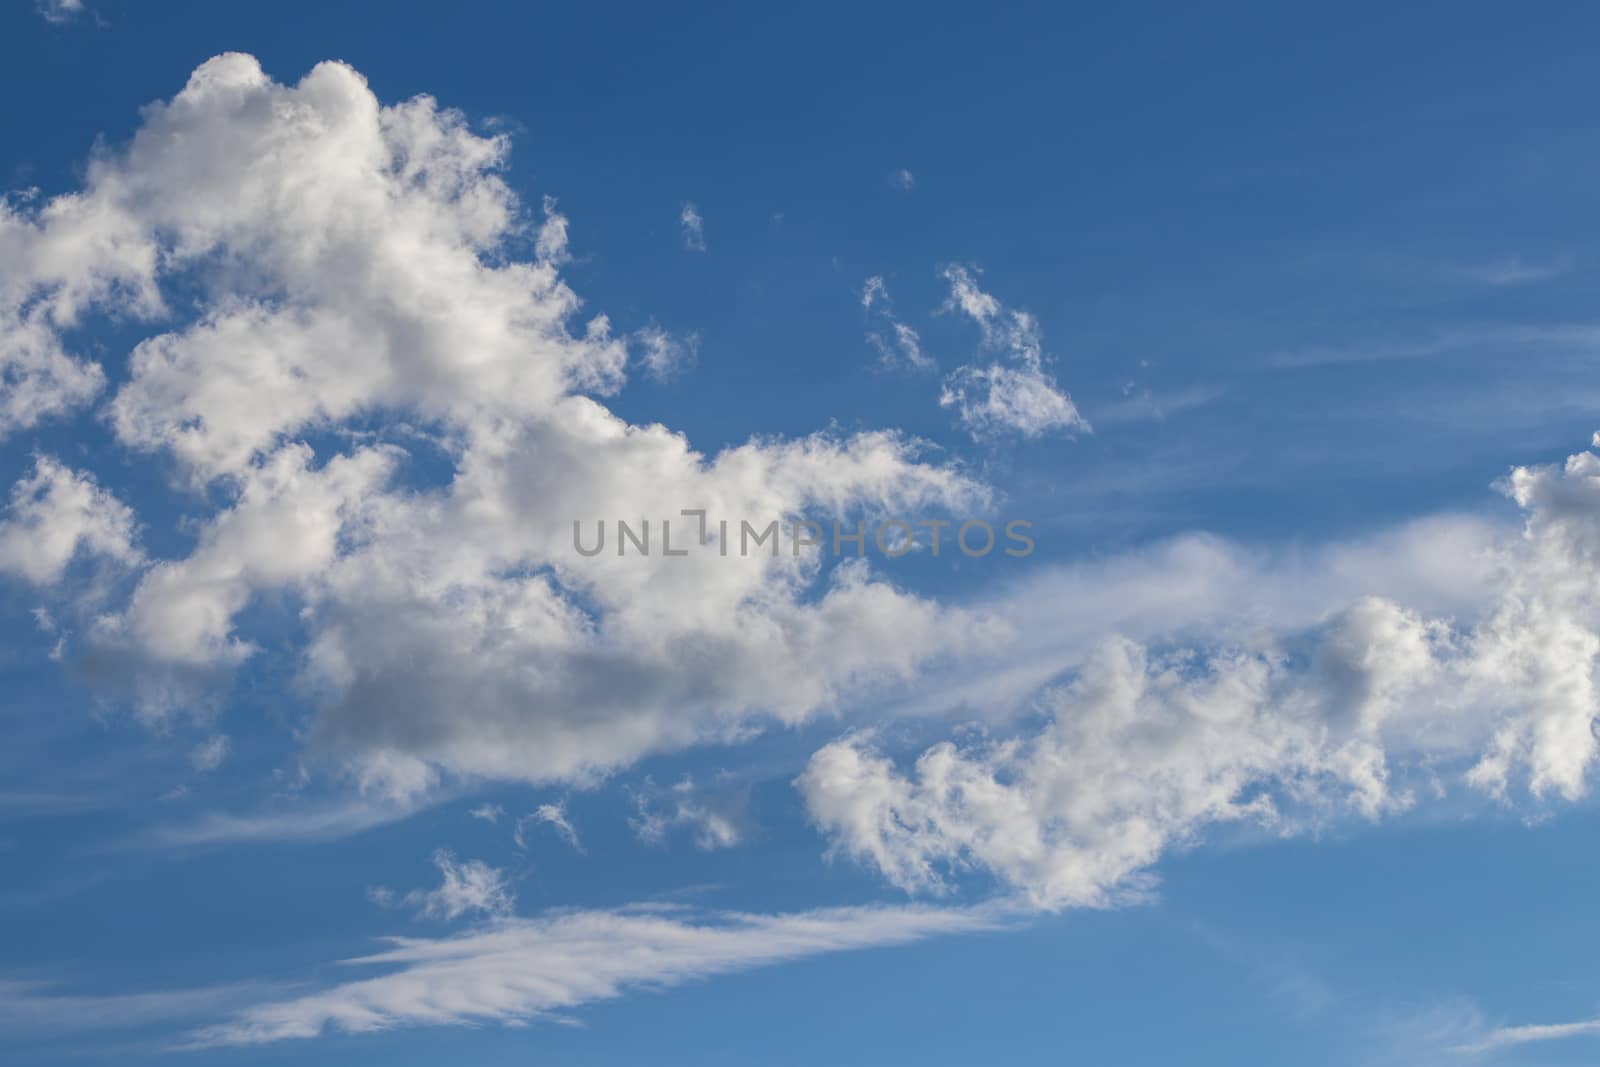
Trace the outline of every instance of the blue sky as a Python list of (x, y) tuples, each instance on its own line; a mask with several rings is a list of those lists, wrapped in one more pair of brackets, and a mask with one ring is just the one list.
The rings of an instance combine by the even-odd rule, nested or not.
[[(1518, 19), (1498, 5), (1130, 7), (737, 7), (289, 4), (262, 7), (51, 0), (0, 13), (0, 623), (0, 1055), (5, 1063), (1048, 1063), (1587, 1064), (1600, 1041), (1593, 799), (1600, 630), (1600, 394), (1594, 383), (1596, 13), (1564, 4)], [(673, 521), (694, 507), (737, 523), (1029, 522), (1029, 556), (791, 554), (675, 559), (575, 553), (572, 523)]]

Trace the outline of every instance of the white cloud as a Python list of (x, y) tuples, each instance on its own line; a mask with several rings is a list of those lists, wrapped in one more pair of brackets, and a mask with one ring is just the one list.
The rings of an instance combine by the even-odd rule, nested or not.
[(485, 803), (469, 811), (469, 816), (475, 819), (495, 824), (501, 816), (505, 814), (504, 808), (497, 804)]
[(947, 376), (940, 398), (941, 405), (956, 409), (961, 421), (975, 437), (1010, 431), (1032, 439), (1051, 432), (1090, 432), (1090, 425), (1047, 370), (1039, 323), (1029, 312), (1010, 309), (979, 288), (970, 270), (954, 264), (942, 272), (951, 289), (943, 310), (956, 310), (974, 321), (980, 328), (984, 350), (1000, 355), (986, 364), (965, 364)]
[(698, 331), (678, 336), (670, 334), (655, 323), (651, 323), (633, 333), (630, 340), (640, 351), (640, 361), (648, 375), (658, 381), (666, 381), (678, 376), (693, 367), (698, 358), (700, 339)]
[(536, 919), (510, 919), (454, 937), (435, 939), (400, 938), (387, 951), (345, 962), (348, 966), (388, 968), (385, 972), (296, 998), (265, 1002), (193, 1034), (195, 1046), (244, 1045), (318, 1036), (331, 1030), (362, 1033), (415, 1025), (517, 1024), (541, 1018), (559, 1018), (573, 1009), (639, 989), (660, 990), (687, 982), (828, 953), (907, 943), (931, 936), (992, 928), (998, 920), (991, 911), (922, 908), (840, 908), (776, 915), (727, 914), (685, 915), (644, 907), (612, 911), (563, 911)]
[(59, 582), (71, 561), (81, 556), (91, 556), (131, 566), (141, 558), (135, 544), (135, 517), (130, 509), (97, 484), (91, 475), (71, 470), (49, 456), (38, 456), (32, 473), (13, 487), (9, 506), (0, 515), (0, 573), (9, 573), (41, 586)]
[(692, 251), (705, 251), (704, 220), (696, 206), (691, 202), (686, 202), (681, 206), (680, 221), (685, 248)]
[(86, 10), (84, 0), (36, 0), (36, 9), (41, 16), (51, 23), (66, 23), (84, 14)]
[(880, 276), (871, 276), (864, 282), (861, 298), (862, 307), (867, 314), (880, 321), (886, 329), (871, 329), (865, 338), (878, 354), (881, 365), (887, 368), (902, 366), (918, 369), (934, 369), (935, 363), (922, 351), (920, 335), (915, 329), (896, 318), (884, 279)]
[(1581, 1037), (1590, 1037), (1600, 1035), (1600, 1019), (1560, 1024), (1541, 1024), (1514, 1026), (1491, 1029), (1468, 1044), (1459, 1046), (1455, 1051), (1467, 1054), (1479, 1054), (1493, 1052), (1529, 1044)]
[(867, 278), (863, 285), (861, 303), (864, 310), (870, 311), (880, 303), (887, 304), (889, 299), (885, 282), (882, 276), (873, 275)]
[(543, 803), (531, 813), (518, 820), (514, 829), (514, 842), (518, 848), (527, 848), (525, 826), (529, 824), (541, 824), (550, 826), (570, 847), (579, 852), (584, 851), (576, 830), (571, 822), (564, 803)]
[(898, 168), (890, 173), (887, 177), (887, 183), (893, 188), (908, 192), (914, 189), (916, 185), (916, 180), (914, 174), (906, 168)]
[(123, 617), (102, 619), (101, 638), (106, 642), (130, 641), (144, 652), (164, 662), (195, 666), (219, 662), (238, 662), (250, 654), (253, 647), (232, 634), (232, 620), (257, 590), (291, 586), (325, 570), (336, 559), (341, 539), (350, 537), (360, 508), (391, 471), (395, 456), (385, 449), (363, 449), (350, 456), (335, 456), (319, 469), (312, 469), (313, 452), (307, 445), (286, 446), (242, 473), (237, 501), (206, 526), (193, 552), (183, 560), (158, 563), (143, 576)]
[(458, 861), (449, 850), (439, 849), (432, 859), (442, 876), (441, 886), (431, 890), (413, 890), (401, 896), (384, 887), (369, 889), (369, 898), (384, 907), (402, 905), (415, 911), (418, 917), (450, 921), (466, 915), (477, 914), (493, 918), (509, 915), (514, 910), (515, 900), (503, 872), (478, 860)]
[[(92, 309), (151, 324), (107, 413), (120, 444), (167, 455), (220, 509), (201, 520), (192, 552), (148, 566), (127, 604), (106, 613), (67, 654), (92, 658), (97, 679), (125, 675), (152, 720), (195, 702), (195, 684), (259, 652), (237, 621), (251, 602), (268, 593), (298, 605), (307, 635), (299, 679), (321, 709), (307, 736), (314, 751), (350, 763), (366, 790), (406, 803), (450, 773), (538, 781), (589, 779), (650, 753), (743, 733), (767, 721), (799, 722), (836, 706), (847, 694), (900, 679), (994, 626), (896, 589), (858, 565), (825, 576), (812, 559), (699, 555), (689, 560), (582, 558), (571, 545), (572, 521), (648, 517), (686, 531), (685, 507), (733, 520), (983, 508), (987, 492), (954, 468), (923, 463), (921, 444), (887, 432), (758, 440), (706, 456), (665, 426), (630, 426), (594, 398), (623, 385), (627, 352), (603, 315), (579, 321), (580, 302), (557, 272), (569, 255), (567, 222), (550, 199), (531, 221), (498, 174), (508, 146), (425, 97), (384, 107), (350, 67), (321, 63), (295, 86), (275, 84), (251, 57), (231, 54), (203, 63), (176, 98), (149, 107), (129, 146), (97, 154), (80, 192), (5, 214), (0, 239), (18, 253), (0, 295), (50, 337)], [(447, 472), (385, 440), (395, 436), (447, 461)], [(535, 259), (517, 260), (512, 239), (535, 231)], [(162, 294), (181, 286), (186, 316), (176, 315)]]
[(1106, 906), (1146, 890), (1149, 870), (1163, 853), (1222, 823), (1251, 820), (1286, 834), (1343, 811), (1376, 820), (1454, 782), (1505, 799), (1518, 787), (1538, 798), (1578, 799), (1595, 759), (1596, 668), (1600, 647), (1600, 592), (1593, 561), (1600, 553), (1600, 456), (1581, 452), (1560, 468), (1517, 468), (1504, 487), (1526, 513), (1525, 529), (1495, 546), (1488, 593), (1469, 622), (1430, 616), (1369, 595), (1307, 627), (1269, 631), (1196, 649), (1169, 643), (1156, 648), (1121, 637), (1106, 640), (1044, 704), (1051, 720), (1036, 735), (931, 747), (905, 773), (880, 753), (870, 733), (849, 736), (818, 751), (799, 781), (813, 818), (840, 850), (872, 865), (893, 883), (913, 892), (943, 892), (951, 870), (980, 866), (1039, 907)]
[[(97, 365), (74, 358), (65, 351), (55, 333), (41, 321), (46, 313), (38, 308), (25, 313), (0, 305), (0, 437), (32, 427), (46, 419), (88, 405), (104, 387), (104, 373)], [(0, 247), (7, 245), (5, 209), (0, 203)]]
[(698, 784), (688, 775), (664, 790), (648, 778), (632, 792), (637, 811), (630, 823), (640, 840), (653, 845), (663, 845), (674, 830), (687, 830), (695, 846), (702, 851), (713, 851), (740, 845), (751, 833), (748, 791), (744, 786), (725, 777), (709, 786)]

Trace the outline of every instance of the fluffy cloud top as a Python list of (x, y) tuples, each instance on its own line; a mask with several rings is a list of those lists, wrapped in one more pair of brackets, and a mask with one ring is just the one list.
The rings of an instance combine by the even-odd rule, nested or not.
[(1049, 721), (1039, 733), (960, 747), (947, 741), (924, 752), (907, 773), (875, 749), (870, 733), (847, 737), (818, 751), (799, 781), (814, 819), (843, 851), (876, 867), (892, 882), (910, 891), (943, 891), (950, 872), (976, 864), (1040, 907), (1105, 906), (1144, 889), (1146, 872), (1167, 849), (1193, 840), (1210, 825), (1249, 819), (1289, 832), (1329, 811), (1350, 810), (1372, 819), (1414, 804), (1417, 786), (1445, 790), (1450, 776), (1501, 798), (1520, 785), (1537, 797), (1580, 798), (1595, 758), (1596, 656), (1600, 654), (1600, 590), (1594, 562), (1600, 550), (1600, 457), (1586, 451), (1559, 468), (1517, 468), (1504, 488), (1527, 513), (1521, 536), (1498, 545), (1492, 592), (1472, 623), (1426, 617), (1388, 599), (1367, 596), (1308, 630), (1281, 632), (1229, 647), (1154, 649), (1122, 637), (1105, 641), (1047, 702)]
[(58, 581), (74, 558), (81, 554), (132, 565), (141, 557), (135, 545), (135, 519), (130, 509), (97, 484), (91, 475), (71, 470), (49, 456), (36, 457), (33, 473), (13, 486), (9, 507), (0, 516), (0, 573), (10, 573), (40, 585)]
[[(708, 457), (666, 427), (629, 425), (599, 400), (625, 383), (628, 345), (562, 281), (569, 226), (548, 197), (533, 218), (498, 174), (509, 146), (426, 97), (384, 106), (351, 67), (324, 62), (293, 86), (276, 83), (252, 57), (230, 53), (202, 64), (173, 99), (150, 106), (129, 145), (95, 155), (81, 191), (39, 203), (13, 201), (0, 212), (0, 250), (12, 265), (0, 287), (0, 430), (87, 403), (105, 372), (68, 347), (84, 316), (105, 311), (148, 326), (104, 412), (120, 445), (167, 458), (193, 487), (219, 502), (187, 555), (151, 562), (127, 602), (90, 620), (88, 653), (132, 675), (147, 717), (159, 718), (195, 700), (192, 685), (257, 653), (237, 620), (265, 592), (299, 600), (308, 637), (299, 672), (318, 709), (311, 742), (352, 761), (365, 787), (395, 797), (430, 787), (440, 771), (538, 781), (585, 778), (659, 750), (737, 734), (766, 719), (797, 722), (835, 705), (843, 693), (905, 675), (985, 630), (985, 622), (893, 588), (859, 564), (825, 573), (816, 558), (720, 555), (713, 543), (686, 559), (581, 557), (572, 546), (573, 522), (672, 520), (680, 543), (694, 526), (682, 509), (761, 524), (800, 513), (847, 516), (985, 507), (986, 491), (953, 468), (924, 463), (919, 444), (889, 431), (750, 442)], [(40, 476), (55, 486), (13, 519), (49, 548), (7, 541), (11, 570), (52, 579), (78, 547), (128, 558), (126, 513), (74, 503), (90, 486), (49, 468)], [(665, 374), (689, 346), (648, 327), (637, 336), (650, 371)]]

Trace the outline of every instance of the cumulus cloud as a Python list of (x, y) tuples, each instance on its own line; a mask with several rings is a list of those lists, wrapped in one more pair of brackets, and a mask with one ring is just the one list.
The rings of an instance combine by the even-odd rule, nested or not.
[(1287, 834), (1342, 811), (1376, 820), (1454, 782), (1504, 799), (1517, 787), (1537, 798), (1579, 799), (1595, 758), (1596, 656), (1600, 654), (1600, 600), (1594, 563), (1600, 548), (1600, 457), (1585, 451), (1558, 467), (1516, 468), (1503, 486), (1527, 516), (1520, 535), (1497, 544), (1490, 593), (1471, 621), (1428, 616), (1382, 597), (1366, 596), (1310, 627), (1215, 647), (1154, 646), (1115, 636), (1099, 645), (1068, 682), (1044, 697), (1049, 720), (1039, 733), (930, 747), (905, 771), (882, 753), (869, 732), (849, 736), (820, 749), (798, 781), (813, 818), (843, 853), (857, 857), (909, 892), (944, 892), (954, 871), (980, 867), (1039, 907), (1106, 906), (1145, 892), (1150, 869), (1163, 853), (1222, 823), (1253, 821)]
[(551, 1017), (637, 989), (659, 990), (696, 980), (828, 953), (907, 943), (932, 936), (992, 928), (998, 921), (993, 911), (919, 908), (839, 908), (777, 915), (677, 913), (641, 907), (611, 911), (565, 911), (534, 919), (510, 919), (454, 937), (437, 939), (396, 938), (389, 949), (345, 964), (386, 969), (382, 973), (295, 998), (264, 1002), (192, 1034), (194, 1046), (248, 1045), (315, 1036), (333, 1030), (362, 1034), (414, 1025), (516, 1024)]
[(898, 168), (890, 173), (885, 180), (893, 188), (908, 192), (914, 189), (916, 185), (916, 178), (910, 170), (905, 168)]
[(471, 818), (493, 824), (497, 822), (500, 817), (505, 814), (504, 808), (497, 804), (485, 803), (467, 812)]
[(983, 350), (995, 356), (989, 362), (963, 365), (946, 378), (939, 403), (956, 411), (963, 425), (976, 437), (1011, 431), (1029, 439), (1053, 432), (1090, 432), (1090, 425), (1048, 371), (1039, 322), (1028, 312), (1005, 307), (997, 298), (979, 288), (972, 270), (953, 264), (942, 272), (951, 289), (943, 310), (959, 312), (972, 320), (980, 328)]
[[(99, 618), (76, 651), (97, 663), (96, 677), (131, 675), (145, 715), (157, 720), (195, 698), (185, 678), (214, 676), (260, 652), (238, 619), (263, 594), (296, 602), (307, 638), (298, 674), (319, 710), (306, 735), (316, 750), (348, 762), (367, 791), (403, 807), (447, 773), (538, 781), (588, 779), (651, 753), (745, 732), (762, 721), (798, 722), (836, 706), (846, 694), (901, 679), (996, 627), (889, 585), (864, 565), (825, 570), (815, 558), (720, 556), (714, 545), (688, 559), (581, 557), (571, 543), (573, 521), (672, 520), (676, 538), (692, 527), (682, 509), (759, 522), (809, 511), (849, 518), (885, 512), (984, 508), (987, 491), (952, 466), (926, 463), (923, 445), (890, 431), (757, 440), (706, 456), (668, 427), (629, 425), (601, 402), (626, 381), (628, 346), (603, 315), (588, 315), (558, 271), (569, 256), (569, 224), (549, 198), (531, 218), (499, 175), (508, 146), (427, 97), (384, 106), (349, 66), (321, 63), (294, 86), (273, 82), (252, 57), (230, 53), (202, 64), (175, 98), (149, 106), (130, 144), (96, 154), (80, 192), (6, 208), (0, 238), (14, 269), (0, 286), (3, 337), (50, 348), (86, 313), (111, 313), (149, 327), (106, 411), (118, 443), (172, 459), (181, 477), (218, 504), (187, 554), (150, 563), (127, 602)], [(660, 339), (660, 369), (688, 341)], [(26, 566), (53, 577), (59, 553)], [(164, 295), (182, 287), (181, 315)]]
[(704, 233), (704, 220), (694, 203), (685, 201), (680, 212), (680, 222), (684, 245), (687, 250), (703, 252), (707, 249)]
[(0, 571), (43, 586), (58, 582), (71, 562), (80, 556), (94, 557), (125, 565), (135, 564), (141, 556), (135, 545), (135, 519), (132, 511), (96, 482), (92, 475), (72, 470), (49, 456), (38, 456), (32, 473), (13, 486), (9, 505), (0, 516)]

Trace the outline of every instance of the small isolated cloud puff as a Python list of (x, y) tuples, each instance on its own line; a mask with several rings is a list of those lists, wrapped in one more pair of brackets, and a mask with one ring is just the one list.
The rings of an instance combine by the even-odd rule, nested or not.
[(914, 174), (907, 168), (898, 168), (890, 173), (885, 180), (894, 189), (908, 192), (913, 190), (917, 184)]
[(1008, 431), (1030, 439), (1052, 432), (1091, 432), (1091, 427), (1047, 369), (1039, 322), (1028, 312), (1006, 308), (998, 299), (980, 289), (970, 269), (953, 264), (942, 271), (951, 291), (941, 310), (960, 312), (979, 326), (984, 351), (995, 353), (1000, 358), (961, 366), (946, 378), (939, 404), (955, 409), (962, 423), (976, 439)]
[(639, 359), (649, 377), (663, 382), (679, 376), (693, 367), (698, 360), (700, 336), (696, 331), (676, 337), (652, 322), (632, 334), (631, 341), (640, 353)]
[(369, 899), (383, 907), (404, 906), (413, 910), (418, 917), (448, 921), (474, 913), (491, 918), (507, 916), (514, 910), (515, 900), (502, 871), (477, 860), (459, 862), (449, 850), (441, 849), (434, 853), (433, 860), (442, 877), (442, 884), (434, 890), (413, 890), (400, 897), (386, 887), (376, 887), (368, 891)]
[(685, 248), (692, 251), (704, 252), (706, 247), (703, 218), (693, 202), (684, 202), (680, 212), (680, 221)]
[(517, 848), (524, 849), (528, 847), (526, 828), (530, 825), (546, 825), (552, 828), (565, 843), (580, 853), (584, 851), (575, 828), (567, 813), (565, 802), (541, 804), (531, 813), (519, 819), (514, 827), (513, 839)]
[(750, 825), (748, 789), (731, 781), (723, 781), (708, 787), (698, 785), (688, 774), (670, 788), (662, 789), (647, 777), (641, 785), (632, 791), (637, 813), (629, 822), (641, 842), (663, 846), (672, 831), (687, 829), (695, 846), (703, 852), (736, 847), (750, 835)]

